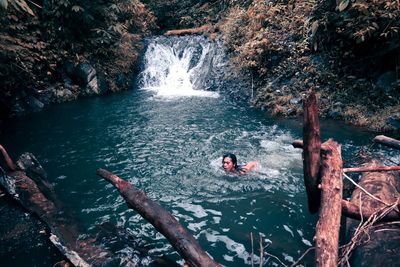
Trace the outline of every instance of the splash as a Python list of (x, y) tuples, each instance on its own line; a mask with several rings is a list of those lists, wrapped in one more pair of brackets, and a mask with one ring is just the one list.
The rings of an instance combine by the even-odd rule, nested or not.
[(155, 92), (157, 96), (168, 97), (186, 97), (190, 96), (205, 97), (218, 97), (219, 93), (211, 91), (221, 77), (223, 65), (223, 50), (220, 44), (210, 41), (204, 37), (200, 36), (190, 37), (158, 37), (151, 40), (148, 45), (144, 57), (144, 69), (140, 75), (140, 84), (142, 89), (149, 90)]

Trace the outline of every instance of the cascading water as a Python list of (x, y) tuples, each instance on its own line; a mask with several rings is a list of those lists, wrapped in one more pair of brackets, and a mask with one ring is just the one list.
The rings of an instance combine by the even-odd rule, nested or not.
[(220, 43), (210, 41), (204, 37), (200, 36), (192, 37), (158, 37), (150, 39), (144, 57), (144, 69), (140, 75), (140, 84), (143, 89), (156, 92), (157, 96), (170, 97), (193, 96), (214, 97), (218, 97), (219, 93), (210, 91), (219, 81), (222, 78), (224, 65), (224, 52)]

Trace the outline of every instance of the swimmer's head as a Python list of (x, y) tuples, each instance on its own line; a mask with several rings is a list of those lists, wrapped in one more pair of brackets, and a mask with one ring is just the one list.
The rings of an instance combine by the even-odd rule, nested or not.
[(228, 172), (233, 172), (236, 170), (237, 166), (237, 159), (235, 155), (231, 153), (227, 153), (223, 155), (223, 157), (222, 162), (224, 170)]

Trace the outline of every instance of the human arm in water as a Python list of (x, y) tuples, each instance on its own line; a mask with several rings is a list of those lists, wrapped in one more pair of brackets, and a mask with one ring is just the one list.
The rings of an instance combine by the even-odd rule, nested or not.
[(246, 165), (242, 166), (241, 167), (239, 171), (242, 175), (243, 174), (247, 173), (259, 167), (259, 163), (256, 161), (250, 161), (252, 162), (248, 162)]

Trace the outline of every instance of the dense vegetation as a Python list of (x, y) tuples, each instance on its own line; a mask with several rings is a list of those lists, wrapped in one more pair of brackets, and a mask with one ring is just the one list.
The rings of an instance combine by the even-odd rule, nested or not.
[[(11, 0), (7, 9), (2, 11), (0, 35), (0, 71), (2, 78), (0, 83), (1, 87), (0, 100), (2, 114), (11, 114), (29, 110), (32, 99), (44, 102), (64, 101), (76, 98), (79, 94), (79, 82), (73, 81), (65, 75), (71, 67), (83, 62), (88, 62), (97, 70), (97, 75), (107, 89), (112, 91), (128, 88), (130, 79), (135, 70), (140, 50), (143, 45), (141, 41), (155, 26), (154, 17), (140, 1), (106, 1), (100, 0), (88, 1), (66, 0), (49, 0), (35, 1)], [(68, 88), (69, 96), (62, 97), (63, 89)], [(2, 6), (6, 7), (7, 0), (1, 0)]]
[(266, 1), (254, 0), (247, 9), (240, 6), (231, 8), (220, 26), (229, 49), (234, 55), (234, 65), (237, 70), (250, 73), (258, 82), (257, 91), (253, 100), (255, 105), (269, 108), (274, 114), (295, 115), (301, 113), (300, 100), (305, 91), (311, 88), (315, 89), (320, 96), (320, 107), (323, 115), (330, 117), (343, 119), (357, 125), (367, 126), (375, 130), (390, 129), (387, 120), (391, 117), (400, 118), (400, 88), (400, 41), (399, 37), (400, 15), (400, 5), (398, 1)]
[[(149, 34), (160, 34), (169, 29), (196, 27), (207, 24), (212, 25), (211, 34), (220, 33), (232, 58), (232, 71), (239, 72), (253, 82), (254, 93), (251, 100), (254, 105), (265, 108), (278, 115), (294, 116), (301, 113), (301, 99), (307, 90), (313, 88), (319, 94), (322, 115), (347, 121), (379, 130), (391, 129), (387, 119), (400, 119), (400, 37), (400, 1), (367, 0), (307, 1), (217, 0), (185, 1), (135, 0), (106, 1), (46, 0), (25, 1), (21, 0), (0, 0), (2, 11), (0, 35), (0, 59), (1, 87), (0, 100), (3, 113), (18, 113), (18, 101), (31, 95), (41, 100), (50, 98), (52, 102), (73, 99), (79, 95), (79, 82), (69, 80), (65, 76), (71, 66), (87, 61), (97, 70), (97, 74), (110, 91), (128, 88), (130, 80), (136, 69), (143, 37)], [(73, 93), (63, 98), (58, 97), (64, 87)]]

